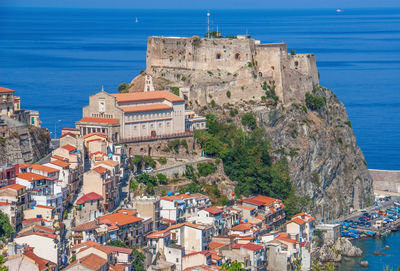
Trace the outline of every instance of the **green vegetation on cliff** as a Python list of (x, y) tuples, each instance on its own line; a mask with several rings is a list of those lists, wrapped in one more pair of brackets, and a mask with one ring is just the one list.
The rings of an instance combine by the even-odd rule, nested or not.
[[(225, 172), (231, 180), (236, 181), (237, 185), (235, 191), (237, 195), (242, 195), (247, 196), (253, 194), (261, 194), (285, 200), (291, 197), (293, 189), (289, 177), (288, 165), (285, 159), (274, 161), (271, 156), (272, 151), (269, 140), (264, 131), (256, 126), (250, 125), (253, 130), (246, 132), (232, 124), (229, 124), (218, 121), (217, 116), (213, 114), (208, 114), (207, 119), (208, 131), (197, 131), (195, 135), (207, 155), (213, 156), (222, 159)], [(246, 115), (246, 119), (253, 119)]]

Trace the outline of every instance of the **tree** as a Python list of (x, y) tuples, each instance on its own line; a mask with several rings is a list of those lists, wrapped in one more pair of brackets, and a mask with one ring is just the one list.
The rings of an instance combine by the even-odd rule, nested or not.
[(241, 262), (239, 262), (236, 260), (230, 263), (231, 264), (225, 263), (223, 264), (221, 270), (228, 271), (244, 271), (247, 269), (243, 268), (243, 265), (245, 265)]
[(118, 87), (119, 94), (120, 93), (126, 93), (128, 92), (129, 84), (125, 83), (121, 83)]
[(248, 127), (249, 129), (254, 130), (257, 126), (257, 124), (256, 119), (252, 113), (245, 113), (242, 117), (242, 121), (241, 121), (243, 125)]
[(133, 258), (133, 262), (132, 267), (133, 265), (133, 270), (138, 271), (144, 271), (144, 262), (145, 258), (144, 254), (137, 249), (135, 248), (133, 248), (132, 254)]
[(14, 229), (10, 223), (8, 216), (1, 211), (0, 212), (0, 237), (5, 238), (10, 238), (15, 231), (14, 230)]
[(316, 110), (324, 106), (326, 102), (325, 101), (324, 97), (319, 97), (312, 94), (308, 92), (305, 95), (305, 99), (306, 105), (309, 109), (314, 110)]
[(217, 168), (215, 164), (209, 162), (206, 162), (202, 163), (198, 163), (197, 168), (198, 171), (200, 175), (201, 176), (205, 177), (211, 175), (209, 174), (213, 174), (216, 170)]

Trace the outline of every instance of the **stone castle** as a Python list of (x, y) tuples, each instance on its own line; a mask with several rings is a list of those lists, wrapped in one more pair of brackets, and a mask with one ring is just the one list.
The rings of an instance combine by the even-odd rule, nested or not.
[(249, 35), (238, 35), (236, 39), (223, 38), (213, 39), (208, 39), (197, 37), (186, 38), (182, 37), (148, 37), (146, 71), (151, 74), (153, 78), (163, 78), (169, 86), (179, 87), (186, 98), (196, 105), (205, 105), (213, 100), (217, 103), (223, 103), (258, 98), (266, 94), (262, 86), (265, 82), (269, 85), (275, 84), (275, 93), (284, 104), (288, 104), (296, 100), (304, 100), (305, 93), (312, 90), (314, 86), (319, 84), (318, 73), (315, 56), (311, 54), (289, 54), (285, 43), (262, 44), (257, 40), (252, 39)]

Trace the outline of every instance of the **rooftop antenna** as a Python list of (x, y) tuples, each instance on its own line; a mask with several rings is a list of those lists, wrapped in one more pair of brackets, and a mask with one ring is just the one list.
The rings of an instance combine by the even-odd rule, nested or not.
[(207, 15), (208, 30), (207, 32), (208, 40), (210, 37), (210, 13), (208, 10)]

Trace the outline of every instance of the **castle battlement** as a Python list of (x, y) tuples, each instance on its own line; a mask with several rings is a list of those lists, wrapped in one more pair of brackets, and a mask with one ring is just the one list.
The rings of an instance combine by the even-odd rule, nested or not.
[[(259, 98), (266, 94), (261, 85), (265, 82), (274, 82), (276, 94), (282, 102), (288, 103), (292, 100), (304, 99), (305, 92), (312, 90), (313, 86), (319, 84), (315, 56), (310, 54), (292, 55), (288, 53), (286, 43), (275, 43), (263, 44), (247, 35), (239, 35), (237, 39), (224, 38), (212, 39), (196, 37), (148, 37), (146, 70), (156, 77), (162, 77), (178, 87), (190, 87), (189, 99), (200, 104), (208, 103), (212, 99), (220, 103), (242, 99)], [(226, 93), (229, 89), (232, 97), (227, 97)]]

